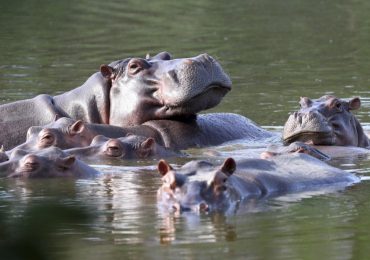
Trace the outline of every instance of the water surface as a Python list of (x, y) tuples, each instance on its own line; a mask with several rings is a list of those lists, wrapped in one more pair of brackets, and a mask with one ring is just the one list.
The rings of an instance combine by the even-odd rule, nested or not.
[[(231, 1), (95, 1), (2, 0), (0, 6), (0, 103), (29, 98), (41, 93), (58, 94), (80, 85), (103, 64), (126, 57), (143, 56), (167, 50), (177, 57), (187, 57), (206, 52), (218, 59), (233, 80), (233, 89), (220, 105), (209, 111), (241, 113), (270, 130), (280, 132), (289, 112), (297, 109), (299, 96), (319, 97), (326, 94), (333, 94), (345, 98), (361, 96), (363, 106), (356, 114), (366, 129), (370, 131), (370, 47), (370, 3), (364, 0), (338, 1), (269, 0)], [(155, 169), (155, 161), (124, 163), (117, 165), (94, 165), (106, 175), (93, 180), (38, 180), (32, 181), (0, 180), (0, 193), (1, 237), (11, 236), (9, 241), (28, 241), (33, 241), (45, 259), (120, 259), (124, 258), (147, 259), (173, 258), (196, 259), (229, 257), (255, 259), (365, 259), (368, 255), (370, 238), (367, 231), (370, 227), (370, 183), (366, 181), (345, 190), (248, 202), (238, 214), (200, 214), (166, 215), (157, 210), (155, 196), (160, 180)], [(366, 157), (336, 160), (332, 164), (363, 176), (370, 176), (370, 159)], [(240, 143), (224, 147), (211, 148), (226, 156), (247, 157), (249, 144)], [(191, 150), (191, 158), (170, 161), (179, 165), (192, 158), (219, 159), (206, 156), (203, 150)], [(14, 256), (18, 251), (4, 242), (0, 250)]]

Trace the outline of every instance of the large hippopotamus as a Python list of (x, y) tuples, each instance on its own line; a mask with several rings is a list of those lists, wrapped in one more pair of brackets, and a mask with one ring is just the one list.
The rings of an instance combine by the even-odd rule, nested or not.
[(285, 124), (283, 132), (283, 137), (284, 143), (289, 144), (296, 141), (306, 142), (315, 145), (321, 145), (350, 146), (366, 148), (370, 148), (370, 142), (361, 125), (357, 118), (350, 111), (360, 109), (361, 103), (360, 98), (356, 97), (347, 101), (331, 95), (327, 95), (315, 100), (305, 97), (301, 97), (300, 102), (301, 109), (291, 114)]
[(348, 185), (359, 182), (360, 178), (350, 173), (333, 167), (307, 154), (293, 153), (274, 157), (270, 160), (258, 159), (246, 159), (239, 161), (229, 158), (219, 165), (204, 161), (191, 161), (176, 170), (163, 159), (158, 164), (158, 170), (162, 178), (162, 186), (158, 189), (157, 198), (160, 207), (170, 211), (227, 211), (235, 209), (238, 203), (244, 200), (263, 198), (307, 191), (314, 191), (327, 188), (331, 189), (335, 187), (342, 188)]
[(83, 85), (65, 93), (55, 96), (42, 94), (30, 99), (18, 101), (0, 106), (0, 142), (7, 150), (24, 141), (26, 132), (29, 127), (48, 124), (53, 121), (55, 115), (68, 117), (86, 122), (119, 126), (127, 126), (138, 125), (150, 120), (165, 119), (178, 119), (182, 120), (194, 118), (197, 112), (213, 107), (219, 103), (223, 97), (231, 88), (231, 81), (218, 62), (206, 53), (192, 58), (173, 59), (169, 53), (163, 52), (153, 57), (141, 58), (129, 58), (113, 62), (108, 65), (102, 65), (99, 72), (94, 73)]

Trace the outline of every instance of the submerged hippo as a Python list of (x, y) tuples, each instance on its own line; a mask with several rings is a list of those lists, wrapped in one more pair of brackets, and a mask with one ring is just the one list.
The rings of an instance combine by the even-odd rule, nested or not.
[(226, 211), (235, 207), (240, 201), (251, 198), (259, 198), (282, 195), (288, 193), (310, 191), (332, 187), (343, 187), (361, 181), (358, 177), (352, 174), (330, 166), (315, 158), (305, 154), (296, 153), (274, 157), (270, 160), (256, 159), (247, 159), (236, 162), (231, 158), (226, 159), (221, 166), (203, 161), (191, 161), (177, 170), (170, 166), (166, 161), (162, 160), (158, 163), (158, 170), (162, 178), (163, 185), (158, 189), (157, 196), (160, 206), (169, 210), (182, 211), (186, 210), (201, 211)]
[(213, 113), (197, 115), (194, 119), (189, 121), (165, 120), (153, 120), (137, 126), (122, 127), (100, 124), (85, 123), (80, 120), (75, 120), (63, 117), (45, 126), (35, 126), (30, 128), (27, 133), (27, 141), (13, 149), (33, 151), (52, 146), (56, 146), (62, 149), (78, 147), (85, 147), (89, 145), (95, 136), (102, 135), (112, 138), (124, 137), (128, 134), (132, 134), (149, 138), (153, 138), (158, 144), (169, 149), (178, 150), (186, 149), (190, 147), (201, 147), (214, 145), (218, 145), (225, 142), (237, 139), (246, 138), (250, 140), (260, 140), (272, 137), (274, 135), (256, 125), (254, 122), (240, 115), (228, 113)]
[(31, 153), (19, 150), (16, 155), (14, 153), (8, 162), (0, 163), (0, 177), (19, 178), (42, 178), (63, 177), (86, 178), (95, 176), (100, 173), (81, 161), (76, 159), (74, 156), (69, 155), (58, 148), (54, 147), (51, 147), (37, 152)]
[(284, 127), (283, 134), (284, 143), (289, 144), (296, 141), (306, 142), (315, 145), (356, 146), (354, 147), (370, 148), (370, 142), (357, 118), (350, 111), (360, 109), (361, 102), (358, 97), (351, 99), (347, 101), (331, 95), (327, 95), (315, 100), (312, 100), (306, 97), (302, 97), (300, 101), (300, 110), (290, 115)]
[(213, 107), (219, 103), (224, 96), (231, 88), (231, 81), (218, 62), (207, 54), (203, 54), (192, 58), (174, 59), (165, 51), (151, 58), (130, 58), (113, 62), (109, 65), (102, 65), (99, 72), (95, 73), (81, 86), (63, 94), (55, 96), (40, 95), (30, 99), (18, 101), (0, 106), (0, 143), (8, 150), (24, 141), (25, 135), (29, 127), (48, 124), (53, 121), (55, 115), (69, 117), (76, 120), (82, 120), (89, 123), (107, 124), (118, 126), (125, 126), (138, 125), (150, 120), (165, 119), (186, 119), (193, 118), (197, 112)]
[(92, 141), (88, 147), (72, 148), (64, 151), (67, 153), (73, 155), (82, 160), (111, 159), (135, 159), (158, 158), (178, 156), (183, 156), (184, 154), (167, 149), (156, 143), (154, 139), (150, 137), (149, 138), (141, 136), (131, 135), (119, 138), (108, 138), (99, 134)]

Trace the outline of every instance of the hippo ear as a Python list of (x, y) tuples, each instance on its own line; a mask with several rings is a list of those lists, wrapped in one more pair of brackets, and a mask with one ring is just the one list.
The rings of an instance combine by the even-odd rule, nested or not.
[(70, 125), (68, 129), (69, 130), (69, 134), (71, 135), (75, 135), (81, 133), (85, 129), (85, 125), (83, 121), (79, 120), (77, 120), (74, 124)]
[(154, 139), (150, 137), (151, 138), (148, 138), (144, 141), (141, 143), (141, 148), (146, 149), (153, 149), (154, 145), (155, 145), (155, 141)]
[(356, 110), (360, 108), (361, 104), (360, 98), (358, 97), (356, 97), (352, 99), (349, 102), (349, 110)]
[(157, 168), (158, 168), (158, 172), (163, 176), (164, 176), (170, 171), (174, 169), (163, 159), (159, 161)]
[(100, 71), (104, 78), (110, 79), (114, 79), (115, 77), (115, 73), (114, 68), (111, 67), (111, 66), (103, 64), (102, 66), (101, 64)]
[(64, 158), (60, 158), (58, 164), (58, 165), (61, 169), (66, 170), (70, 168), (74, 164), (76, 160), (75, 156), (71, 155), (72, 156), (68, 156)]
[(232, 175), (236, 168), (236, 163), (234, 159), (232, 158), (227, 158), (224, 162), (221, 167), (221, 171), (227, 175), (230, 176)]
[(54, 121), (53, 119), (54, 122), (61, 118), (62, 117), (58, 114), (55, 114), (54, 117)]
[(149, 138), (147, 139), (141, 143), (140, 142), (140, 146), (137, 152), (138, 156), (141, 158), (147, 158), (152, 154), (154, 149), (155, 141), (153, 138)]

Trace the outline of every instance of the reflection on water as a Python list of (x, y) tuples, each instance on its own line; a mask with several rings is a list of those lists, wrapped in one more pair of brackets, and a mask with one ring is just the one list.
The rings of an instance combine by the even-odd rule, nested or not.
[[(165, 49), (178, 57), (192, 56), (206, 52), (218, 59), (233, 79), (233, 89), (221, 104), (210, 111), (233, 112), (243, 114), (274, 132), (280, 133), (289, 112), (296, 110), (300, 96), (319, 97), (325, 94), (335, 94), (340, 97), (361, 96), (362, 108), (355, 113), (370, 132), (370, 112), (369, 12), (370, 4), (366, 1), (304, 1), (300, 0), (274, 1), (270, 0), (252, 1), (195, 0), (185, 1), (90, 1), (2, 0), (0, 4), (0, 104), (30, 97), (40, 93), (57, 94), (80, 85), (103, 64), (118, 59), (135, 56), (144, 57), (146, 53), (154, 54)], [(37, 229), (29, 231), (36, 234), (46, 222), (55, 225), (36, 238), (44, 242), (39, 251), (44, 253), (38, 259), (59, 259), (175, 258), (216, 258), (226, 257), (258, 259), (365, 259), (368, 255), (369, 204), (370, 184), (366, 177), (370, 175), (369, 156), (334, 159), (331, 164), (365, 177), (362, 183), (343, 190), (283, 197), (261, 201), (248, 200), (242, 204), (236, 214), (164, 214), (157, 209), (155, 195), (161, 181), (156, 172), (156, 161), (129, 162), (93, 166), (105, 174), (93, 180), (40, 180), (34, 181), (0, 180), (0, 252), (15, 253), (16, 244), (9, 245), (2, 234), (15, 233), (23, 228), (19, 223), (31, 223)], [(226, 157), (256, 157), (267, 144), (238, 142), (205, 149), (189, 149), (190, 157), (169, 160), (171, 164), (180, 165), (191, 159), (203, 159), (219, 161)], [(55, 208), (41, 208), (51, 202), (64, 208), (86, 212), (92, 218), (71, 218), (62, 214)], [(14, 236), (10, 241), (18, 241), (18, 237)], [(279, 138), (268, 141), (279, 143)]]

